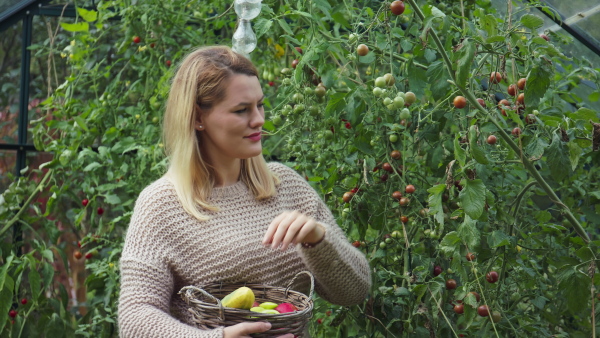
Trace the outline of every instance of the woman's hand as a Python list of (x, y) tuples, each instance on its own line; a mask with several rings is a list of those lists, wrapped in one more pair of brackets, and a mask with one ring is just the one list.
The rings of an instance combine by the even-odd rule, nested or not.
[[(261, 333), (266, 331), (271, 328), (271, 324), (268, 322), (245, 322), (224, 328), (223, 333), (223, 338), (251, 338), (250, 334), (257, 333)], [(295, 336), (292, 334), (288, 334), (281, 336), (278, 338), (292, 338)]]
[(273, 249), (280, 247), (282, 251), (286, 250), (290, 244), (294, 245), (302, 242), (311, 244), (319, 242), (325, 236), (325, 228), (316, 222), (316, 220), (298, 211), (285, 211), (272, 221), (263, 239), (263, 245), (271, 245)]

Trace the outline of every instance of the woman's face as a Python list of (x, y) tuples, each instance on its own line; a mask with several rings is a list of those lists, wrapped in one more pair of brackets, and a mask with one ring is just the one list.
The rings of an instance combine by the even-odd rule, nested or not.
[(201, 113), (200, 121), (205, 129), (200, 133), (202, 148), (208, 157), (211, 164), (226, 163), (234, 159), (247, 159), (261, 154), (262, 150), (261, 139), (262, 127), (264, 123), (263, 91), (257, 77), (240, 74), (235, 74), (231, 78), (223, 101), (213, 106), (210, 111)]

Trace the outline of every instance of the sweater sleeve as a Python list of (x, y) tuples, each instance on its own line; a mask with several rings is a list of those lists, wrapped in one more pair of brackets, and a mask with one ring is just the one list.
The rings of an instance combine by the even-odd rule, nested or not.
[(371, 278), (369, 264), (364, 254), (350, 244), (343, 231), (338, 225), (330, 210), (315, 190), (297, 173), (291, 169), (281, 164), (272, 164), (273, 171), (279, 174), (281, 181), (281, 189), (294, 197), (296, 209), (316, 219), (326, 230), (325, 236), (322, 242), (311, 248), (305, 248), (298, 244), (297, 249), (303, 260), (315, 277), (315, 289), (320, 296), (331, 303), (339, 305), (348, 306), (361, 303), (367, 296), (371, 286)]
[(168, 193), (164, 187), (158, 189), (154, 186), (150, 186), (141, 193), (137, 200), (125, 240), (124, 248), (120, 262), (121, 285), (118, 308), (118, 317), (120, 337), (177, 337), (222, 338), (223, 334), (222, 328), (211, 330), (202, 330), (181, 322), (170, 314), (170, 302), (174, 289), (173, 276), (168, 264), (169, 250), (168, 239), (162, 231), (169, 228), (168, 219), (169, 209), (177, 205), (176, 197)]

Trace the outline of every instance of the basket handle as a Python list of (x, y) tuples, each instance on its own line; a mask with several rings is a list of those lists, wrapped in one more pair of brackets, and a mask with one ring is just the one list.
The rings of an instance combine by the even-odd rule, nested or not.
[(310, 300), (312, 300), (314, 288), (314, 277), (311, 272), (307, 271), (301, 271), (295, 275), (288, 285), (288, 286), (285, 291), (285, 295), (286, 299), (288, 296), (288, 292), (298, 276), (302, 274), (305, 274), (309, 276), (311, 284), (310, 289), (308, 296)]
[(220, 313), (219, 319), (224, 322), (224, 309), (222, 304), (220, 300), (212, 295), (206, 291), (200, 288), (193, 286), (185, 286), (178, 292), (179, 293), (188, 306), (191, 299), (196, 299), (193, 293), (200, 293), (210, 299), (215, 301), (219, 307), (219, 315)]

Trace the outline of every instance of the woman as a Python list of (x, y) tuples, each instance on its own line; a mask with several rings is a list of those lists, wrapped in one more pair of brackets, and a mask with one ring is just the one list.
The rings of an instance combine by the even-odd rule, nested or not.
[[(371, 283), (368, 262), (362, 253), (350, 245), (329, 210), (317, 194), (303, 178), (290, 168), (278, 163), (266, 163), (262, 156), (261, 131), (264, 121), (263, 95), (256, 69), (249, 60), (225, 47), (205, 47), (190, 53), (183, 61), (173, 79), (164, 119), (164, 142), (169, 160), (169, 169), (165, 175), (144, 189), (137, 200), (127, 234), (121, 260), (121, 287), (119, 303), (119, 327), (121, 337), (239, 337), (268, 330), (270, 323), (243, 323), (224, 328), (202, 330), (194, 327), (192, 316), (178, 294), (182, 287), (192, 285), (201, 286), (211, 282), (238, 283), (256, 283), (285, 287), (299, 271), (310, 270), (315, 278), (315, 291), (329, 302), (341, 305), (359, 304), (367, 295)], [(296, 288), (301, 292), (308, 293), (308, 281)]]

